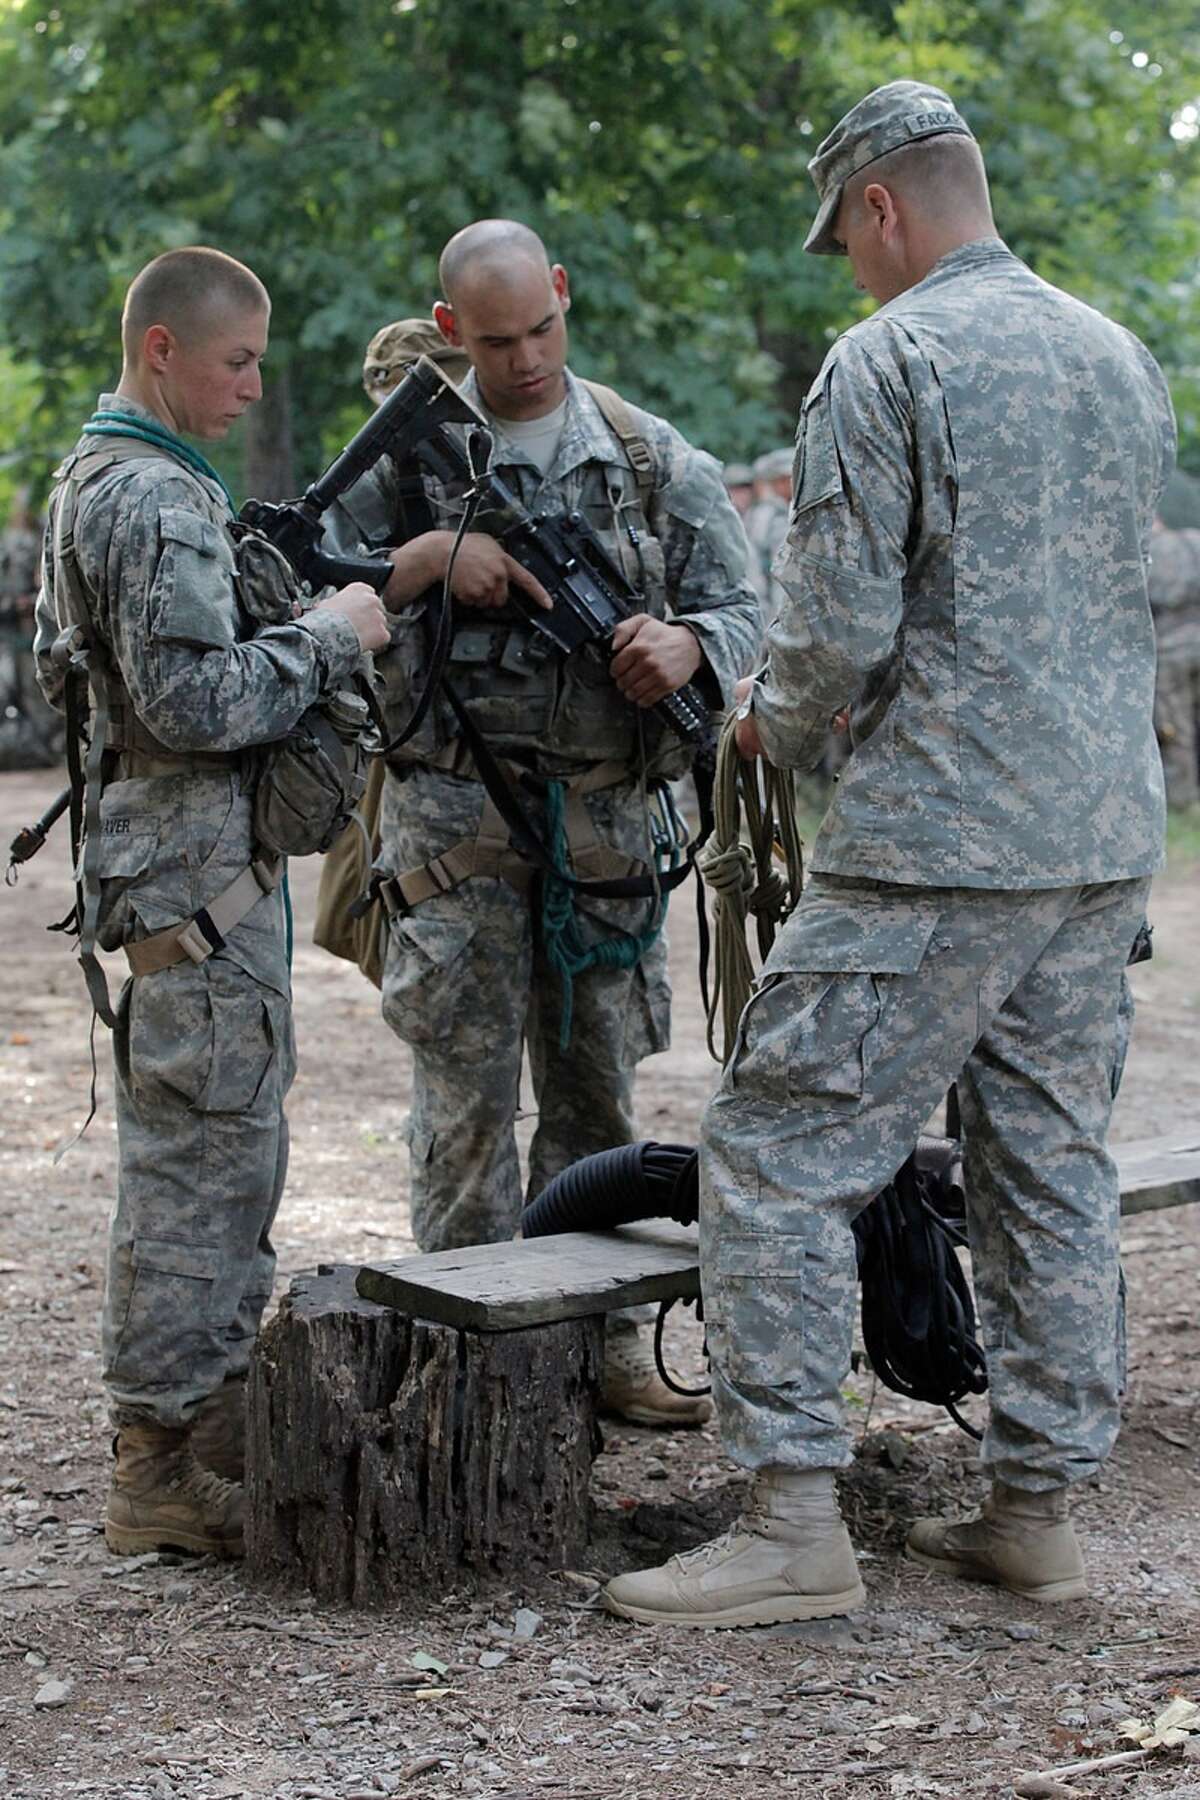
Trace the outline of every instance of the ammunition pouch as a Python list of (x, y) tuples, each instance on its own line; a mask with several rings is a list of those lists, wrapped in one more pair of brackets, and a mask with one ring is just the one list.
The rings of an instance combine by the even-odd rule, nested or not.
[(252, 824), (257, 844), (279, 855), (302, 855), (325, 850), (346, 826), (366, 787), (369, 748), (377, 741), (372, 707), (363, 694), (343, 689), (307, 711), (284, 739), (261, 750)]

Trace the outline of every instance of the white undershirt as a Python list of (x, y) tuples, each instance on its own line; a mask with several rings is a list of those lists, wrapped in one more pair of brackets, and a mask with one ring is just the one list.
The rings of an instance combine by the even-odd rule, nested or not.
[(568, 403), (565, 398), (552, 412), (531, 420), (509, 420), (497, 415), (490, 415), (504, 435), (534, 463), (543, 479), (553, 462), (565, 423)]

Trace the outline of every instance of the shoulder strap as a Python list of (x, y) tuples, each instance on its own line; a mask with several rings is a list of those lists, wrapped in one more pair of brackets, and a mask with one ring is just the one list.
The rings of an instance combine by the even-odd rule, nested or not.
[(637, 427), (629, 406), (619, 393), (604, 384), (581, 378), (581, 383), (596, 403), (610, 428), (621, 443), (633, 471), (643, 512), (647, 511), (649, 501), (656, 484), (656, 469), (649, 443)]

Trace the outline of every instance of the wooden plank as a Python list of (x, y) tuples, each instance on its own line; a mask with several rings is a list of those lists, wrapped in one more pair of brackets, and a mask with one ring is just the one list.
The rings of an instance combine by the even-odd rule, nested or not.
[(1128, 1215), (1200, 1202), (1200, 1130), (1172, 1138), (1161, 1137), (1113, 1145), (1110, 1150), (1119, 1170), (1122, 1214)]
[[(357, 1277), (358, 1295), (412, 1317), (474, 1330), (510, 1330), (584, 1316), (660, 1299), (694, 1299), (700, 1291), (696, 1232), (658, 1219), (610, 1232), (571, 1233), (503, 1244), (480, 1246), (364, 1266)], [(1200, 1132), (1112, 1146), (1120, 1177), (1122, 1213), (1126, 1215), (1200, 1202)]]
[(699, 1293), (697, 1233), (661, 1219), (606, 1232), (568, 1233), (508, 1243), (479, 1246), (363, 1266), (358, 1273), (357, 1292), (364, 1298), (395, 1308), (408, 1316), (475, 1330), (509, 1330), (602, 1313), (616, 1308), (666, 1299), (694, 1299)]

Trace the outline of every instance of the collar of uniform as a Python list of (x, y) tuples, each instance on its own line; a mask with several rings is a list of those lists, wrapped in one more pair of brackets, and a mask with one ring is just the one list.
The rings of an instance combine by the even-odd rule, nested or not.
[(941, 257), (920, 281), (883, 304), (872, 317), (889, 316), (894, 309), (899, 310), (914, 296), (923, 294), (927, 289), (949, 279), (973, 272), (991, 263), (1012, 262), (1019, 260), (998, 236), (989, 236), (958, 246)]
[[(99, 394), (96, 412), (120, 411), (159, 430), (173, 431), (173, 427), (167, 427), (161, 417), (148, 408), (126, 396), (110, 392)], [(222, 510), (228, 508), (236, 516), (237, 508), (219, 478), (215, 480), (203, 474), (200, 469), (182, 460), (172, 459), (178, 468), (192, 475), (201, 485), (205, 492), (221, 502)], [(80, 446), (94, 447), (95, 439), (80, 437)]]
[(1016, 260), (1013, 253), (999, 236), (989, 236), (963, 244), (948, 252), (934, 264), (918, 287), (929, 281), (949, 275), (956, 275), (973, 270), (992, 262)]
[(103, 393), (99, 396), (96, 412), (119, 411), (127, 413), (132, 417), (151, 425), (160, 431), (173, 428), (166, 426), (162, 418), (143, 405), (125, 396), (114, 393)]
[[(567, 412), (554, 459), (544, 479), (550, 484), (562, 480), (576, 468), (589, 462), (610, 463), (623, 461), (612, 432), (595, 401), (569, 369), (564, 369), (567, 394)], [(502, 427), (495, 426), (496, 448), (493, 461), (499, 466), (525, 465), (537, 471), (539, 482), (543, 479), (530, 457), (504, 434)], [(460, 386), (467, 398), (487, 412), (473, 368)]]

